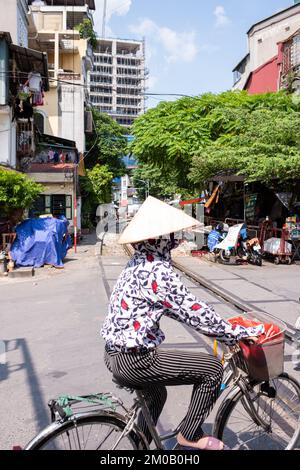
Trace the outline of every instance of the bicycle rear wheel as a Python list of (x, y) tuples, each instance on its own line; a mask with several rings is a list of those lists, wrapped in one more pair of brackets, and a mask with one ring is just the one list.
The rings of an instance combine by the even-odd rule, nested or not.
[(240, 389), (236, 391), (236, 394), (229, 400), (222, 412), (216, 425), (215, 432), (216, 436), (232, 449), (238, 450), (291, 450), (296, 446), (300, 433), (300, 387), (298, 382), (293, 378), (286, 374), (282, 374), (269, 382), (264, 384), (259, 384), (253, 387), (253, 392), (250, 392), (252, 402), (259, 416), (268, 427), (266, 431), (262, 426), (255, 423), (247, 410), (244, 394)]
[(121, 439), (117, 446), (115, 446), (126, 425), (126, 421), (121, 415), (105, 413), (91, 413), (84, 413), (72, 416), (68, 421), (61, 423), (58, 422), (54, 423), (44, 430), (26, 446), (25, 450), (110, 450), (114, 449), (119, 450), (142, 450), (147, 448), (141, 437), (133, 430)]

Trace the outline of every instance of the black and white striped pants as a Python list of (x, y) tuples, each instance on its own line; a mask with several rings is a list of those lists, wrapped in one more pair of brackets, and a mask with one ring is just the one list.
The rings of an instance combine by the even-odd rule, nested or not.
[[(223, 375), (223, 367), (218, 358), (202, 353), (195, 353), (157, 349), (140, 353), (123, 353), (111, 351), (106, 347), (105, 356), (105, 363), (121, 385), (133, 388), (142, 389), (153, 420), (156, 425), (167, 398), (166, 386), (189, 385), (194, 385), (191, 399), (187, 414), (179, 428), (183, 436), (190, 441), (197, 441), (203, 436), (202, 425), (212, 408), (218, 397)], [(139, 416), (139, 425), (150, 441), (152, 440), (142, 415)]]

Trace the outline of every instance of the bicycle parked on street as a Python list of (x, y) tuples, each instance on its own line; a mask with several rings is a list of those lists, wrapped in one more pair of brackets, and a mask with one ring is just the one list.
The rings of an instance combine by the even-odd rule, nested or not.
[[(223, 383), (221, 389), (221, 396), (225, 395), (219, 406), (213, 426), (213, 434), (230, 448), (236, 450), (291, 450), (297, 446), (300, 433), (300, 385), (297, 380), (285, 373), (281, 373), (283, 362), (283, 341), (276, 341), (265, 351), (266, 365), (256, 370), (254, 365), (248, 362), (240, 346), (236, 346), (230, 349), (226, 348)], [(160, 436), (152, 420), (143, 395), (143, 391), (126, 388), (120, 385), (114, 380), (118, 387), (136, 395), (130, 408), (126, 407), (121, 399), (110, 393), (80, 397), (64, 396), (49, 402), (53, 422), (41, 432), (26, 446), (24, 450), (146, 450), (150, 448), (148, 441), (136, 424), (138, 413), (143, 413), (153, 439), (152, 448), (160, 450), (170, 449), (170, 441), (176, 437), (178, 430)], [(277, 320), (283, 333), (285, 324)], [(267, 319), (274, 321), (272, 316), (264, 314)]]

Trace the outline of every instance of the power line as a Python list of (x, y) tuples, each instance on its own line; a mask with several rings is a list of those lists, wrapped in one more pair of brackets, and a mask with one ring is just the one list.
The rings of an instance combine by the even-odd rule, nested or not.
[[(146, 96), (171, 96), (176, 97), (176, 96), (180, 97), (193, 98), (194, 98), (198, 95), (189, 95), (181, 93), (139, 93), (139, 95)], [(85, 85), (80, 83), (76, 83), (60, 79), (56, 79), (49, 77), (45, 77), (41, 76), (41, 78), (44, 78), (49, 80), (50, 81), (64, 84), (68, 85), (81, 87), (86, 89), (89, 91), (90, 89), (88, 85)], [(12, 71), (9, 72), (1, 71), (0, 74), (5, 74), (10, 76), (11, 77), (15, 78), (15, 75), (12, 74)], [(21, 72), (18, 74), (22, 74), (26, 76), (29, 75), (25, 72)]]

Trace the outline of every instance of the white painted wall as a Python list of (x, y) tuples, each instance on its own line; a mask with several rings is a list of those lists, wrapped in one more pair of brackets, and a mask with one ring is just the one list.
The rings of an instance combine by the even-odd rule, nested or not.
[(16, 167), (16, 124), (11, 122), (12, 117), (11, 113), (11, 109), (9, 107), (1, 108), (0, 117), (0, 163), (14, 168)]
[(24, 47), (28, 47), (28, 31), (27, 8), (27, 2), (24, 0), (0, 0), (0, 31), (9, 32), (12, 38), (13, 43)]
[(249, 37), (250, 61), (250, 67), (251, 71), (255, 70), (273, 57), (277, 55), (278, 51), (278, 43), (286, 40), (300, 28), (300, 11), (298, 14), (275, 23), (270, 24), (266, 27), (253, 32)]
[(278, 43), (286, 40), (296, 32), (300, 27), (300, 5), (297, 5), (297, 7), (281, 13), (272, 18), (266, 20), (255, 26), (249, 31), (248, 38), (248, 50), (250, 53), (250, 60), (246, 69), (240, 80), (234, 85), (233, 89), (243, 89), (249, 74), (267, 62), (278, 54)]
[(61, 111), (60, 122), (60, 130), (59, 135), (66, 139), (75, 141), (77, 148), (80, 153), (85, 151), (84, 115), (84, 100), (85, 102), (84, 88), (80, 86), (70, 86), (64, 85), (61, 89), (61, 98), (60, 107)]

